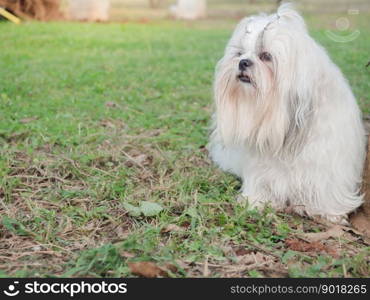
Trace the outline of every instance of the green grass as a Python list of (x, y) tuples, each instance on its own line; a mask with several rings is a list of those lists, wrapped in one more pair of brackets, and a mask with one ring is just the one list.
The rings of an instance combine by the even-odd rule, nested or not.
[[(169, 22), (142, 24), (122, 24), (24, 23), (22, 27), (0, 22), (0, 222), (0, 276), (132, 276), (127, 261), (151, 261), (161, 264), (170, 263), (177, 266), (177, 271), (170, 275), (177, 277), (204, 276), (294, 276), (367, 277), (370, 273), (369, 259), (370, 249), (360, 236), (348, 233), (341, 238), (326, 241), (326, 247), (337, 249), (337, 255), (296, 251), (289, 248), (286, 241), (304, 232), (325, 230), (325, 226), (296, 216), (275, 213), (268, 209), (262, 213), (247, 210), (234, 202), (240, 185), (237, 179), (214, 168), (208, 159), (205, 149), (212, 104), (211, 88), (215, 63), (220, 58), (235, 21), (219, 22), (212, 21), (188, 24)], [(312, 34), (324, 45), (348, 78), (364, 112), (370, 114), (370, 71), (364, 67), (368, 60), (369, 32), (363, 26), (361, 37), (349, 44), (337, 44), (327, 38), (323, 29), (312, 20)], [(137, 211), (129, 205), (138, 207), (146, 201), (157, 203), (162, 210)], [(176, 225), (176, 230), (168, 230), (168, 225)], [(247, 261), (254, 256), (258, 264)]]

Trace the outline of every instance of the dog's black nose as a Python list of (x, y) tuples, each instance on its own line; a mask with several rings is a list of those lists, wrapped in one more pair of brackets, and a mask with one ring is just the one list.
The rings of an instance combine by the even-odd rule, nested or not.
[(239, 65), (239, 69), (240, 71), (244, 71), (247, 68), (253, 65), (253, 62), (249, 59), (242, 59), (241, 61), (240, 59)]

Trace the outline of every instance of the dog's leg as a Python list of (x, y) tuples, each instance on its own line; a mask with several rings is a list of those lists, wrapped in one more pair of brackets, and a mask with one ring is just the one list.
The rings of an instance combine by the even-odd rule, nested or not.
[(321, 217), (325, 220), (329, 221), (331, 223), (347, 226), (349, 225), (348, 216), (349, 215), (324, 215)]
[(257, 198), (252, 196), (247, 196), (242, 193), (241, 193), (237, 195), (236, 200), (238, 204), (249, 209), (256, 209), (260, 211), (263, 210), (266, 204), (265, 202), (261, 201)]
[(218, 142), (213, 142), (208, 146), (211, 158), (223, 171), (229, 172), (239, 177), (243, 176), (242, 175), (242, 168), (244, 159), (244, 155), (243, 151), (237, 148), (232, 148), (226, 147), (222, 144)]
[(246, 179), (243, 179), (243, 184), (240, 191), (240, 194), (237, 195), (236, 200), (238, 204), (243, 206), (246, 207), (248, 203), (248, 199), (250, 194), (249, 192), (248, 185)]
[(241, 193), (237, 196), (237, 202), (241, 205), (246, 207), (249, 209), (256, 209), (260, 211), (264, 209), (266, 205), (269, 201), (269, 198), (263, 190), (259, 190), (263, 192), (256, 193), (256, 194), (252, 192), (247, 179), (243, 178), (243, 185), (241, 189)]

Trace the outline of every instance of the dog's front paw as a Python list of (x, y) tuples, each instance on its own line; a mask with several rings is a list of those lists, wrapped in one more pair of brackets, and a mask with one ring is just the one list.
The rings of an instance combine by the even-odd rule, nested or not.
[(347, 215), (323, 215), (319, 217), (319, 218), (324, 221), (324, 223), (328, 222), (341, 225), (344, 226), (350, 226)]
[(259, 210), (263, 210), (266, 204), (266, 203), (260, 200), (253, 197), (242, 194), (239, 194), (236, 199), (237, 203), (242, 206), (245, 207), (246, 207), (250, 210), (255, 209)]
[(248, 205), (248, 196), (241, 194), (240, 194), (236, 197), (236, 201), (240, 206), (245, 207)]

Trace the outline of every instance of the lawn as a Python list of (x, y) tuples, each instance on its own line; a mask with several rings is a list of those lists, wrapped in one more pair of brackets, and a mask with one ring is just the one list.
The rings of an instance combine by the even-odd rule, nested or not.
[[(114, 24), (44, 23), (26, 23), (20, 26), (0, 22), (0, 171), (0, 276), (95, 276), (102, 277), (137, 276), (140, 272), (134, 270), (135, 262), (150, 261), (162, 276), (181, 277), (289, 276), (294, 277), (370, 277), (370, 242), (350, 228), (334, 228), (335, 235), (316, 242), (315, 237), (328, 229), (328, 225), (285, 213), (248, 211), (234, 202), (241, 183), (237, 179), (216, 169), (207, 158), (206, 145), (212, 105), (212, 83), (215, 64), (222, 54), (224, 47), (236, 20), (189, 23), (166, 21)], [(370, 44), (368, 27), (361, 27), (361, 37), (350, 43), (336, 44), (325, 35), (324, 28), (311, 19), (312, 33), (328, 50), (333, 59), (345, 73), (365, 114), (370, 113), (370, 70), (365, 68)]]

